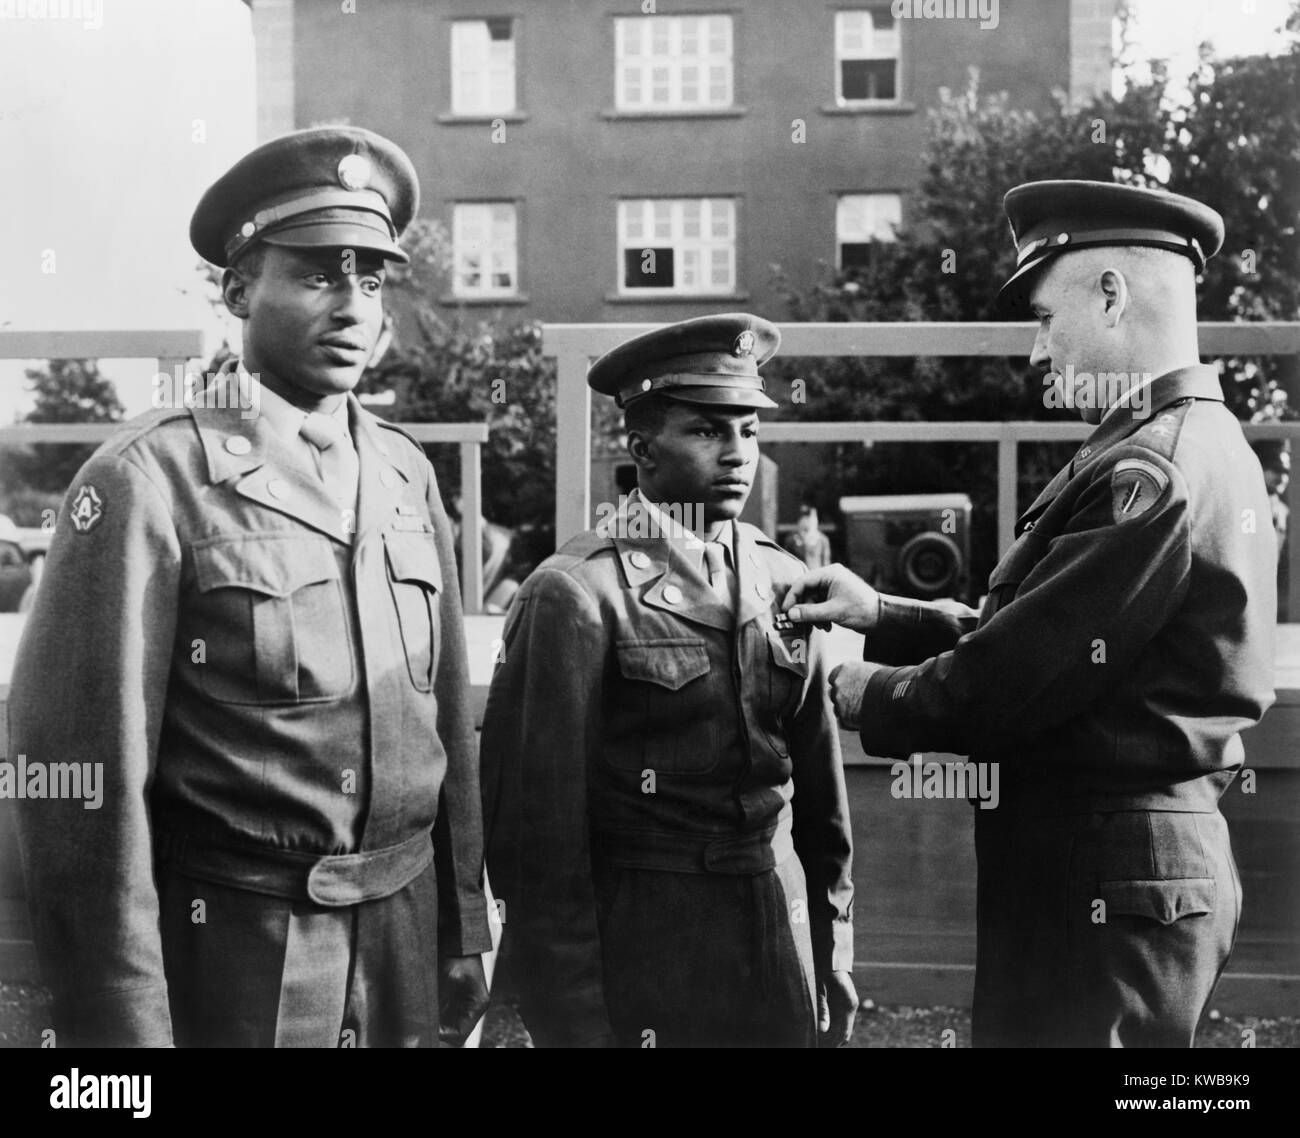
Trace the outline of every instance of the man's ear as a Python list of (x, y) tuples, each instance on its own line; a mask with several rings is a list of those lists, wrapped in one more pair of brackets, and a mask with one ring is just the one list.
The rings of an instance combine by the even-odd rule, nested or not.
[(637, 430), (633, 430), (628, 433), (627, 440), (627, 451), (640, 471), (653, 471), (656, 465), (652, 437)]
[(221, 285), (222, 297), (229, 312), (240, 319), (246, 319), (249, 314), (248, 291), (248, 281), (236, 268), (228, 267), (223, 272)]
[(1098, 283), (1105, 302), (1104, 317), (1106, 324), (1111, 327), (1117, 326), (1127, 307), (1129, 297), (1127, 282), (1123, 273), (1119, 269), (1108, 268), (1102, 272)]

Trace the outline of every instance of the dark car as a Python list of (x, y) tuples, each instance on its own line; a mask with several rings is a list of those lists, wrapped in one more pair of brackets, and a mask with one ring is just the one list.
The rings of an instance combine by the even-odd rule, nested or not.
[(0, 538), (0, 612), (18, 612), (26, 607), (23, 603), (34, 583), (34, 573), (23, 550), (17, 541)]

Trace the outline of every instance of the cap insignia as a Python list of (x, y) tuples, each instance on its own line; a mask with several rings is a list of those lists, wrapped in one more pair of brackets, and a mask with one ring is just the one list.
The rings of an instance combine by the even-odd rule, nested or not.
[(747, 330), (740, 333), (736, 338), (732, 350), (734, 355), (738, 357), (742, 357), (753, 354), (755, 339), (754, 332)]
[(372, 165), (369, 159), (359, 154), (354, 154), (345, 155), (339, 162), (337, 169), (338, 180), (343, 187), (352, 191), (358, 191), (364, 189), (369, 185), (372, 174)]

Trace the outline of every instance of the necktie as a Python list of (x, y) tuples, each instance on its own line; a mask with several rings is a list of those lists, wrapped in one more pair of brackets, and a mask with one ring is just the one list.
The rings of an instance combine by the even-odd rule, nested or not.
[(300, 434), (311, 444), (319, 473), (331, 498), (337, 502), (344, 517), (343, 529), (350, 534), (356, 528), (352, 522), (356, 505), (359, 464), (355, 450), (344, 434), (341, 426), (334, 416), (313, 411), (307, 415), (300, 428)]
[(707, 542), (704, 549), (705, 561), (711, 586), (719, 598), (730, 607), (733, 602), (730, 576), (727, 564), (726, 548), (720, 542)]

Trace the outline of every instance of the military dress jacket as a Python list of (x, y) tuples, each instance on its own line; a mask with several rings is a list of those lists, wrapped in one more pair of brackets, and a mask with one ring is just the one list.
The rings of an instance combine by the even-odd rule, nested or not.
[(954, 604), (882, 598), (881, 622), (866, 638), (865, 657), (885, 664), (868, 681), (861, 712), (861, 737), (867, 753), (900, 757), (923, 750), (950, 751), (1001, 764), (1001, 808), (1068, 812), (1117, 810), (1212, 811), (1244, 760), (1240, 731), (1257, 722), (1273, 701), (1277, 550), (1261, 469), (1234, 416), (1226, 409), (1216, 369), (1197, 365), (1157, 377), (1150, 385), (1148, 414), (1124, 405), (1112, 411), (1018, 521), (1015, 541), (995, 567), (981, 614)]
[(107, 441), (79, 472), (61, 509), (43, 580), (19, 648), (9, 701), (10, 753), (29, 762), (103, 763), (103, 807), (87, 811), (76, 801), (22, 801), (19, 822), (37, 950), (53, 994), (62, 1041), (160, 1045), (172, 1039), (154, 860), (174, 857), (190, 877), (331, 907), (392, 894), (416, 873), (437, 872), (437, 928), (415, 932), (444, 956), (483, 952), (490, 944), (481, 885), (481, 809), (462, 617), (450, 529), (431, 467), (415, 440), (347, 399), (360, 464), (356, 512), (339, 510), (314, 472), (298, 462), (267, 423), (228, 405), (147, 412)]
[[(605, 984), (618, 984), (642, 1000), (664, 966), (647, 944), (602, 945), (601, 881), (611, 867), (663, 873), (652, 882), (654, 912), (633, 915), (653, 928), (671, 925), (685, 953), (717, 963), (724, 986), (787, 933), (791, 919), (811, 933), (811, 964), (818, 972), (852, 969), (851, 839), (838, 734), (827, 690), (820, 632), (779, 618), (781, 600), (804, 566), (751, 525), (736, 523), (732, 532), (738, 602), (734, 612), (718, 598), (699, 569), (702, 552), (645, 527), (647, 513), (635, 495), (608, 524), (574, 538), (530, 575), (513, 602), (487, 704), (481, 746), (488, 874), (505, 914), (504, 941), (525, 1021), (540, 1043), (580, 1044), (611, 1036)], [(801, 862), (806, 875), (806, 899), (786, 898), (772, 914), (766, 904), (713, 924), (691, 916), (704, 876), (755, 875)], [(773, 1015), (798, 1017), (809, 998), (806, 985)], [(679, 998), (708, 1008), (717, 991), (679, 992)], [(801, 886), (781, 877), (772, 896)], [(726, 1012), (742, 1022), (749, 1010), (732, 1006)]]

